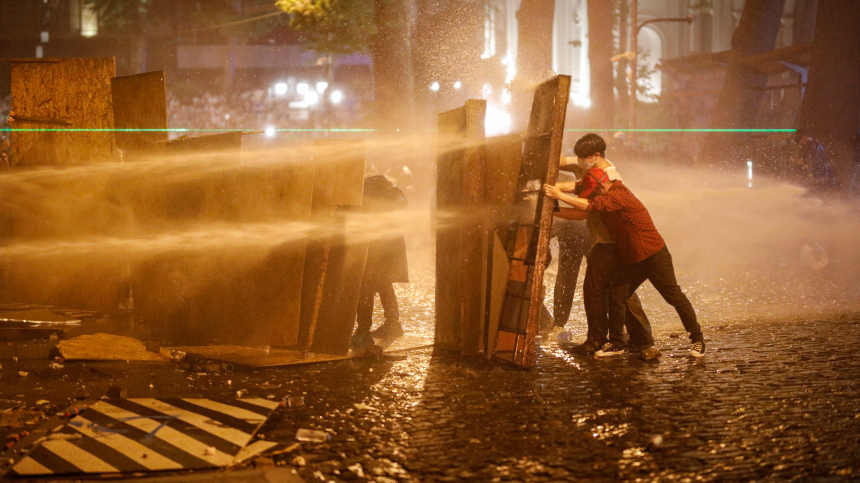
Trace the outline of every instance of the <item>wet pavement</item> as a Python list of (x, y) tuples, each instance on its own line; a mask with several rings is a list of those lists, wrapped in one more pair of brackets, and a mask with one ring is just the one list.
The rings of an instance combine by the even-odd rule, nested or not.
[(261, 430), (267, 440), (292, 442), (297, 428), (323, 429), (333, 436), (329, 443), (302, 443), (300, 449), (274, 458), (288, 467), (300, 456), (306, 464), (295, 468), (306, 481), (482, 481), (639, 480), (696, 481), (798, 479), (806, 481), (840, 481), (860, 478), (860, 363), (855, 346), (860, 337), (860, 313), (845, 313), (818, 320), (754, 320), (722, 324), (705, 324), (709, 352), (703, 360), (688, 358), (689, 343), (671, 328), (654, 330), (663, 355), (658, 362), (646, 362), (629, 355), (601, 361), (565, 353), (552, 342), (545, 342), (533, 371), (421, 349), (389, 355), (380, 360), (358, 359), (300, 367), (226, 373), (194, 373), (173, 364), (115, 363), (67, 363), (54, 370), (43, 360), (4, 361), (0, 399), (19, 399), (35, 410), (24, 426), (38, 423), (38, 400), (50, 400), (49, 414), (74, 401), (68, 398), (102, 396), (111, 384), (126, 387), (130, 397), (237, 397), (303, 397), (303, 406), (281, 409)]
[[(860, 479), (860, 359), (856, 355), (860, 324), (855, 295), (832, 305), (804, 302), (809, 310), (802, 316), (768, 316), (759, 307), (774, 309), (783, 295), (777, 287), (766, 289), (759, 279), (747, 277), (758, 289), (755, 303), (740, 290), (716, 291), (717, 282), (687, 280), (683, 271), (678, 275), (699, 311), (709, 351), (703, 360), (688, 357), (689, 343), (675, 314), (647, 287), (641, 294), (663, 354), (656, 362), (625, 355), (600, 361), (567, 353), (551, 340), (542, 340), (535, 369), (527, 371), (500, 363), (464, 358), (423, 346), (432, 342), (434, 281), (428, 264), (414, 263), (411, 285), (397, 285), (406, 336), (388, 349), (398, 350), (379, 359), (364, 358), (274, 369), (213, 372), (174, 363), (66, 362), (59, 367), (47, 358), (52, 340), (35, 341), (20, 349), (17, 362), (1, 354), (0, 411), (22, 401), (24, 408), (0, 412), (0, 430), (8, 434), (37, 426), (44, 418), (73, 404), (83, 405), (104, 395), (110, 386), (122, 386), (130, 397), (289, 398), (294, 403), (277, 411), (261, 431), (266, 440), (294, 444), (297, 428), (321, 429), (332, 435), (328, 443), (301, 442), (295, 450), (274, 456), (275, 469), (294, 470), (306, 481), (742, 481), (759, 480), (844, 481)], [(585, 338), (580, 296), (577, 292), (569, 328), (577, 342)], [(265, 469), (247, 470), (228, 481), (272, 481)], [(0, 454), (0, 470), (5, 470), (11, 452)], [(553, 276), (550, 269), (547, 300), (551, 300)], [(798, 312), (798, 306), (782, 306), (786, 312)], [(187, 481), (186, 473), (168, 481)]]

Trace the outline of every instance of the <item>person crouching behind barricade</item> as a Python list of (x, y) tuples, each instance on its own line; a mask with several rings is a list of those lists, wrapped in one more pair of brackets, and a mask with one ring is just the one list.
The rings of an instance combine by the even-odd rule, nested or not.
[(697, 358), (705, 355), (704, 337), (693, 306), (678, 285), (672, 259), (665, 242), (656, 229), (646, 208), (620, 180), (611, 181), (601, 168), (591, 168), (587, 174), (598, 181), (591, 192), (584, 192), (578, 197), (565, 194), (556, 186), (544, 185), (544, 193), (551, 198), (561, 200), (578, 210), (599, 212), (603, 222), (615, 240), (622, 262), (619, 272), (609, 291), (609, 341), (594, 356), (601, 357), (622, 354), (625, 348), (623, 333), (627, 300), (645, 280), (649, 280), (664, 300), (675, 308), (692, 342), (690, 355)]
[[(357, 306), (357, 327), (352, 339), (352, 346), (363, 347), (372, 343), (372, 338), (394, 339), (403, 335), (393, 283), (408, 283), (408, 272), (404, 234), (398, 232), (392, 233), (382, 232), (370, 243)], [(363, 206), (370, 212), (383, 214), (404, 209), (407, 205), (407, 201), (402, 191), (393, 184), (383, 175), (376, 175), (365, 178), (364, 183)], [(374, 301), (378, 292), (384, 313), (384, 323), (371, 333)]]

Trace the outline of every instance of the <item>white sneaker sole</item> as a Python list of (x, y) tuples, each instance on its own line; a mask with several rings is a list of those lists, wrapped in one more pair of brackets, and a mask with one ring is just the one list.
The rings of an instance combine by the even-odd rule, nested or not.
[(691, 351), (690, 354), (691, 357), (696, 358), (701, 358), (705, 356), (705, 353), (701, 353), (693, 351)]

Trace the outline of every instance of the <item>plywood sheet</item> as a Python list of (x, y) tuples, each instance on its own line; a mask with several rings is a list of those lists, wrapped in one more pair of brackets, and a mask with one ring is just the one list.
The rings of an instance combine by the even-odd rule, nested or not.
[[(113, 58), (64, 58), (60, 59), (11, 59), (11, 110), (14, 114), (13, 128), (22, 129), (38, 129), (43, 131), (13, 131), (10, 135), (13, 162), (21, 166), (44, 165), (77, 165), (108, 162), (115, 159), (114, 133), (110, 131), (114, 126), (111, 91), (111, 79), (115, 74), (115, 63)], [(75, 129), (104, 129), (109, 131), (55, 131), (68, 128)]]
[(101, 333), (87, 335), (83, 335), (59, 342), (57, 347), (62, 357), (69, 361), (78, 360), (93, 360), (110, 361), (114, 360), (133, 361), (168, 362), (172, 360), (168, 352), (164, 349), (157, 353), (147, 351), (144, 343), (139, 340), (130, 337)]
[(284, 366), (333, 361), (347, 359), (347, 356), (306, 352), (297, 350), (275, 349), (260, 347), (250, 347), (231, 345), (211, 345), (209, 346), (184, 346), (170, 347), (169, 349), (183, 352), (215, 361), (256, 368)]
[(483, 204), (484, 136), (484, 120), (486, 113), (486, 101), (469, 99), (463, 107), (439, 114), (439, 129), (440, 141), (437, 165), (436, 280), (436, 323), (435, 338), (437, 347), (457, 350), (470, 356), (480, 352), (482, 334), (481, 330), (485, 307), (481, 295), (483, 247), (481, 243), (486, 221)]
[(115, 134), (117, 147), (122, 150), (126, 161), (145, 159), (149, 156), (159, 154), (168, 138), (168, 127), (165, 82), (165, 75), (163, 71), (152, 72), (112, 78), (111, 82), (114, 122), (114, 127), (118, 130)]
[(360, 286), (366, 260), (368, 245), (345, 231), (350, 210), (336, 210), (337, 206), (361, 207), (363, 196), (365, 157), (364, 141), (340, 140), (317, 141), (314, 146), (314, 167), (315, 173), (312, 206), (312, 221), (317, 224), (320, 233), (309, 243), (303, 271), (299, 345), (314, 352), (347, 355), (355, 320)]

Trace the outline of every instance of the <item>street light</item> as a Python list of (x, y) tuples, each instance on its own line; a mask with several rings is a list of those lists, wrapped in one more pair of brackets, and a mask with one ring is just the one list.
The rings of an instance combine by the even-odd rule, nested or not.
[(636, 123), (637, 82), (638, 58), (637, 54), (638, 48), (638, 35), (642, 27), (651, 23), (666, 22), (684, 22), (691, 24), (694, 19), (693, 15), (689, 14), (685, 17), (675, 18), (657, 18), (648, 20), (637, 25), (636, 23), (638, 15), (638, 0), (632, 0), (631, 5), (631, 9), (632, 25), (636, 25), (631, 37), (631, 42), (630, 59), (632, 67), (630, 85), (629, 108), (629, 129), (635, 129)]

